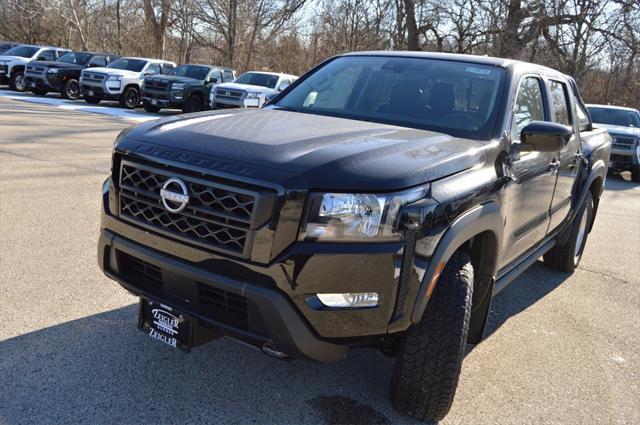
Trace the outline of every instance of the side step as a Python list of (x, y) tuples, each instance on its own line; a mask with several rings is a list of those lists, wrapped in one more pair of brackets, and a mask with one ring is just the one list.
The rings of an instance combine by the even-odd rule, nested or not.
[(556, 243), (555, 239), (551, 239), (533, 252), (533, 253), (518, 264), (512, 269), (495, 282), (494, 286), (493, 297), (499, 293), (536, 262), (538, 258), (539, 258), (553, 248)]

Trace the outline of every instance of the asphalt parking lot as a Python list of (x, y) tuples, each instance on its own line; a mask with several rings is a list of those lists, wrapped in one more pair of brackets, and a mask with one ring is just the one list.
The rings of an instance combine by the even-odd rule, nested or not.
[[(333, 365), (280, 361), (227, 339), (220, 339), (186, 354), (161, 345), (136, 329), (136, 299), (101, 274), (96, 261), (101, 182), (108, 176), (112, 143), (118, 131), (133, 123), (129, 120), (0, 97), (0, 424), (45, 423), (231, 423), (415, 423), (395, 413), (387, 397), (393, 361), (372, 350), (353, 351), (347, 359)], [(572, 275), (552, 272), (538, 263), (495, 299), (490, 320), (490, 336), (467, 353), (454, 407), (443, 424), (549, 423), (566, 424), (640, 424), (640, 353), (637, 346), (640, 329), (640, 185), (629, 182), (629, 173), (611, 176), (580, 268)]]

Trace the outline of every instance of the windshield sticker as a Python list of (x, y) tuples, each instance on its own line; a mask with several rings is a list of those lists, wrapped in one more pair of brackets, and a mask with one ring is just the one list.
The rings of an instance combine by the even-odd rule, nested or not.
[(491, 72), (491, 70), (473, 67), (468, 67), (464, 70), (467, 72), (468, 72), (480, 75), (489, 75)]

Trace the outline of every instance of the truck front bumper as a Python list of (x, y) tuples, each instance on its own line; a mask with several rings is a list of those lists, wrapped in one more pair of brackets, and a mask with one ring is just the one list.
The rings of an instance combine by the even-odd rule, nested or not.
[(640, 152), (638, 142), (636, 144), (631, 146), (622, 148), (618, 147), (612, 147), (611, 153), (609, 167), (614, 169), (623, 170), (629, 170), (632, 166), (636, 166), (640, 164)]
[(183, 91), (158, 91), (145, 89), (142, 93), (142, 100), (145, 105), (157, 106), (163, 108), (181, 109), (184, 101), (183, 95)]
[(44, 73), (36, 73), (27, 71), (25, 74), (25, 79), (28, 89), (40, 89), (50, 91), (61, 91), (61, 77), (57, 74), (53, 74), (49, 75)]
[(81, 77), (80, 82), (82, 95), (86, 97), (91, 97), (103, 100), (111, 100), (116, 101), (120, 99), (123, 91), (123, 83), (119, 81), (88, 82)]
[[(134, 294), (164, 303), (192, 316), (214, 330), (261, 348), (268, 346), (293, 357), (302, 357), (322, 362), (331, 362), (344, 357), (349, 346), (365, 344), (387, 336), (391, 332), (389, 325), (394, 316), (404, 249), (403, 243), (367, 244), (316, 244), (295, 243), (270, 264), (257, 264), (239, 260), (179, 242), (138, 227), (120, 219), (109, 211), (109, 187), (104, 190), (98, 258), (100, 266), (106, 275)], [(337, 292), (378, 292), (379, 300), (377, 307), (356, 309), (334, 309), (322, 307), (311, 301), (317, 293), (333, 293)], [(212, 294), (217, 298), (219, 305), (241, 305), (241, 311), (223, 311), (213, 308), (206, 301)], [(393, 332), (404, 330), (394, 327)]]

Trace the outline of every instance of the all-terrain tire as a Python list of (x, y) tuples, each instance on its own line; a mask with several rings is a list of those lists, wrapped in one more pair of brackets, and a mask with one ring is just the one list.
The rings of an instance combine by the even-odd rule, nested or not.
[(445, 267), (437, 283), (421, 322), (408, 330), (399, 343), (399, 349), (391, 384), (391, 396), (394, 407), (402, 413), (423, 421), (438, 421), (445, 417), (449, 411), (453, 402), (458, 382), (466, 344), (471, 311), (474, 273), (470, 258), (466, 253), (456, 252)]
[(9, 81), (9, 85), (11, 89), (15, 91), (22, 92), (26, 91), (27, 87), (26, 86), (26, 81), (24, 80), (24, 76), (23, 72), (14, 72), (11, 76)]
[(149, 104), (144, 104), (144, 110), (150, 113), (156, 113), (160, 111), (161, 109), (161, 107)]
[(80, 99), (81, 95), (80, 85), (77, 79), (71, 78), (65, 80), (61, 88), (61, 95), (64, 99), (75, 100)]
[(566, 241), (562, 244), (558, 244), (544, 255), (544, 264), (548, 267), (555, 270), (572, 273), (578, 266), (584, 250), (593, 219), (594, 207), (594, 200), (591, 192), (588, 192), (585, 201), (576, 215), (569, 230), (570, 234)]
[(631, 181), (633, 182), (640, 183), (640, 164), (638, 165), (632, 165), (631, 170)]
[(189, 113), (202, 111), (203, 107), (202, 105), (203, 103), (201, 96), (197, 95), (191, 95), (183, 105), (182, 110), (183, 113)]
[(140, 101), (140, 93), (136, 86), (130, 86), (125, 88), (119, 100), (119, 104), (123, 107), (129, 109), (135, 109), (139, 105)]

